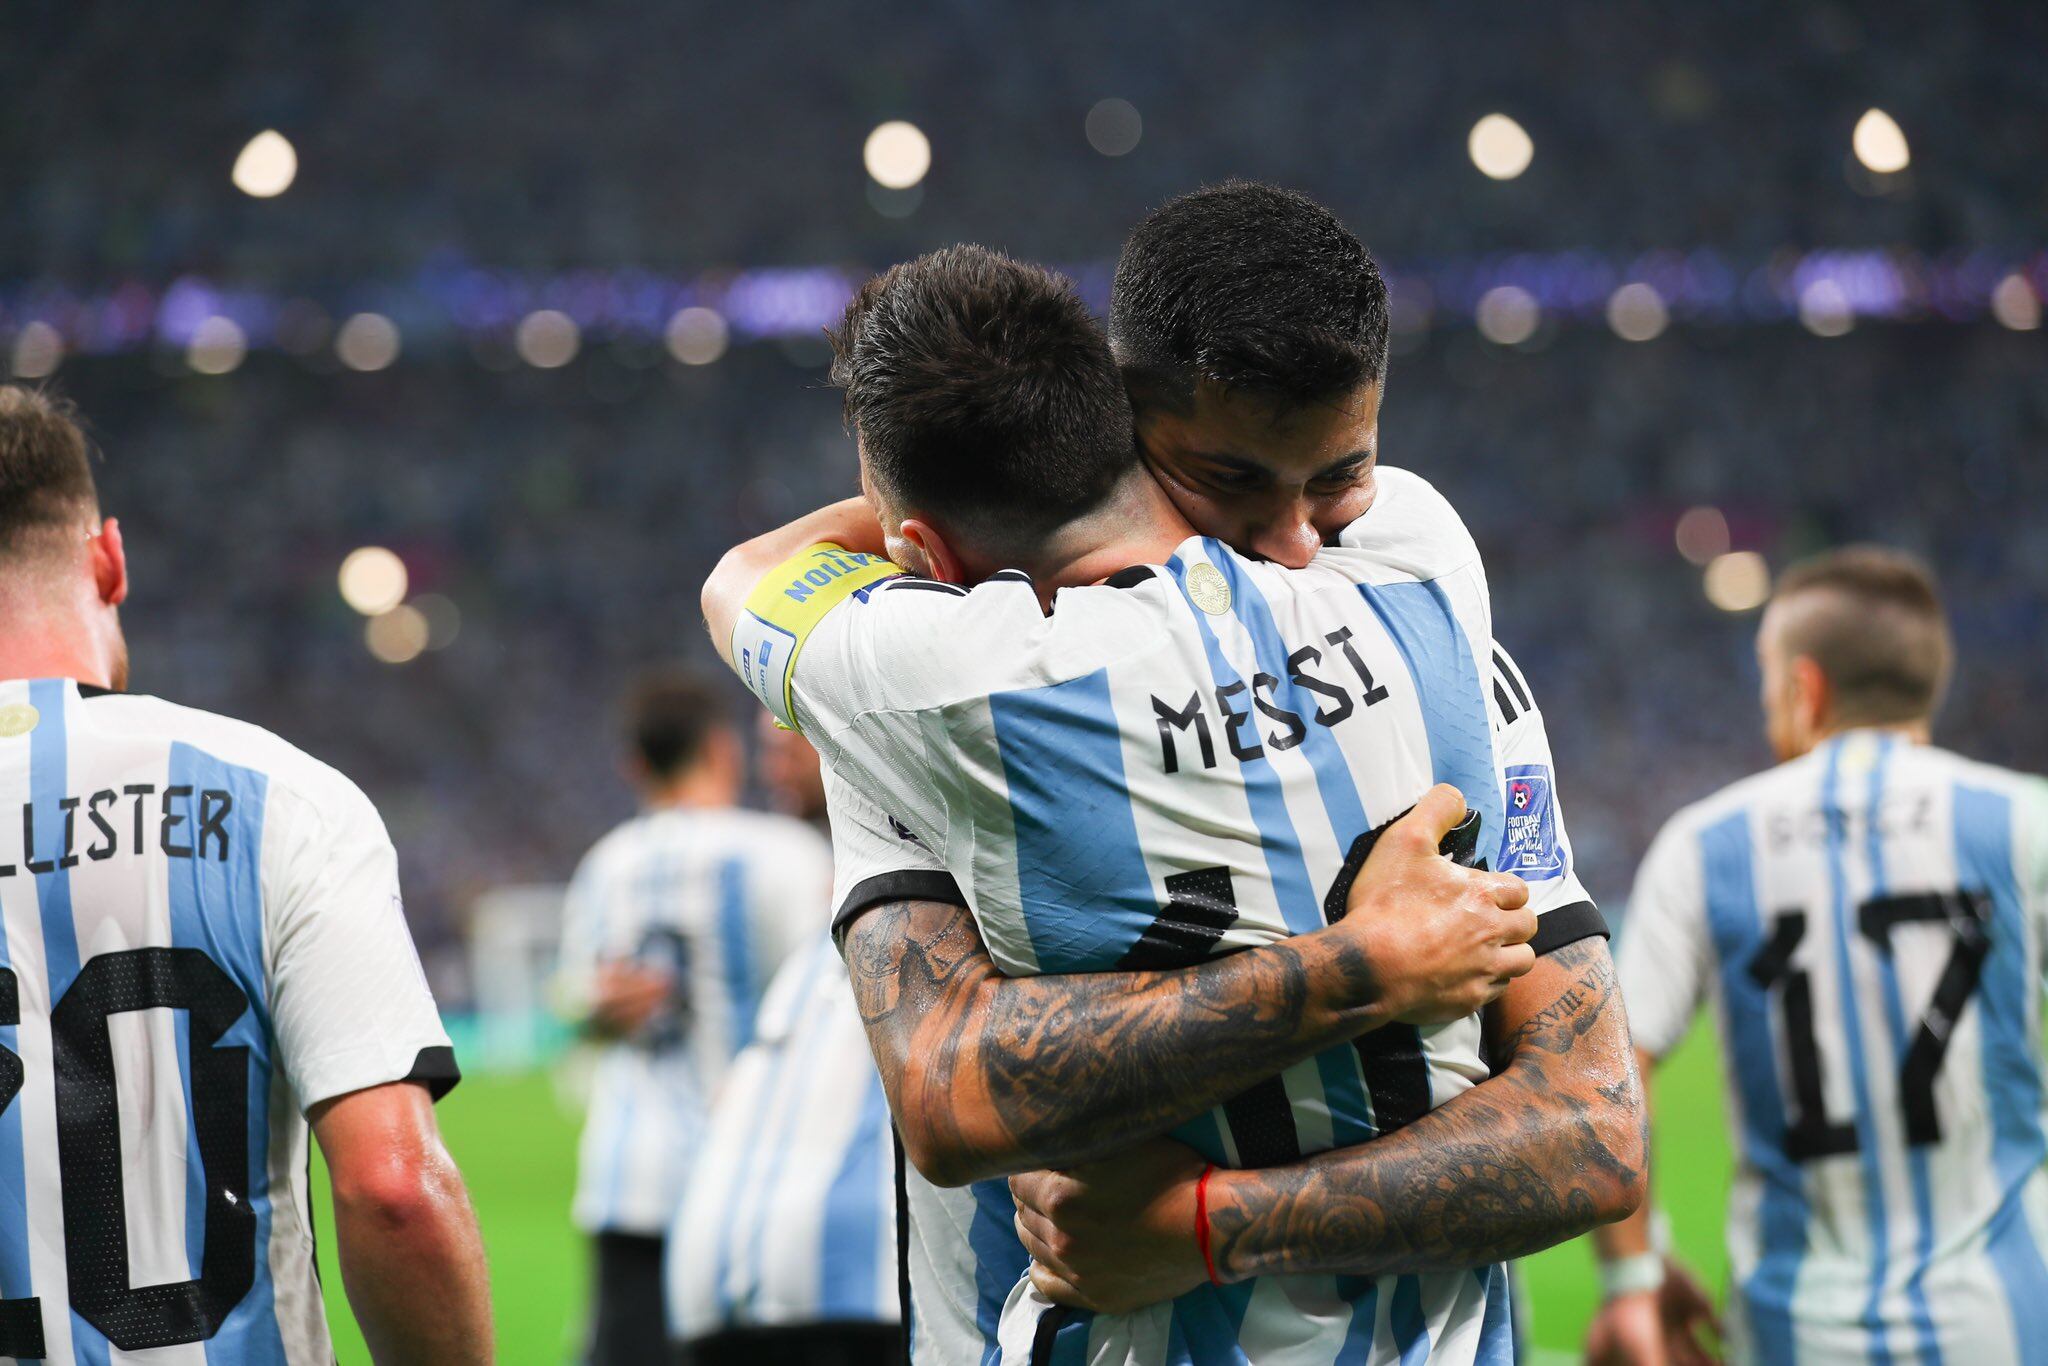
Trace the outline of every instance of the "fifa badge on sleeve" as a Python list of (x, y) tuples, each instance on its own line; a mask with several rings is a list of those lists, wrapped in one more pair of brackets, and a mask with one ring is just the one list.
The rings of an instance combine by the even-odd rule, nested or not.
[(1505, 772), (1504, 825), (1499, 870), (1534, 881), (1560, 877), (1565, 871), (1564, 855), (1558, 836), (1552, 775), (1547, 765), (1522, 765), (1509, 767)]

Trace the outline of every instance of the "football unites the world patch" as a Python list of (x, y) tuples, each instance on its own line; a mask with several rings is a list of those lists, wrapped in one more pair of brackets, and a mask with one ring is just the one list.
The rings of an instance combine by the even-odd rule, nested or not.
[(832, 608), (902, 571), (885, 557), (849, 551), (833, 543), (810, 545), (765, 575), (751, 592), (734, 626), (731, 651), (734, 668), (745, 685), (767, 706), (781, 725), (794, 729), (793, 700), (794, 664), (807, 636)]
[(1547, 765), (1518, 765), (1505, 769), (1504, 824), (1499, 870), (1531, 880), (1544, 880), (1561, 876), (1565, 870), (1564, 853), (1558, 837), (1552, 773)]

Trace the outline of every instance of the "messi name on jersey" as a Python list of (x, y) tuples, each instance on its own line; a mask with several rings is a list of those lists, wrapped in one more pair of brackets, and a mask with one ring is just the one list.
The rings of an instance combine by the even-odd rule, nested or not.
[[(1330, 653), (1317, 646), (1303, 646), (1286, 658), (1290, 683), (1320, 700), (1308, 717), (1276, 701), (1281, 679), (1264, 672), (1208, 690), (1196, 689), (1176, 705), (1155, 694), (1150, 698), (1157, 724), (1163, 770), (1170, 775), (1180, 771), (1181, 759), (1177, 736), (1185, 736), (1197, 748), (1202, 769), (1213, 769), (1217, 763), (1214, 730), (1220, 730), (1231, 754), (1242, 763), (1260, 758), (1268, 747), (1276, 751), (1290, 750), (1302, 742), (1311, 723), (1330, 729), (1388, 698), (1388, 688), (1378, 683), (1353, 644), (1350, 628), (1339, 628), (1324, 637)], [(1347, 669), (1360, 690), (1355, 698), (1346, 678)]]
[(120, 853), (139, 856), (154, 849), (171, 858), (229, 859), (228, 818), (234, 808), (231, 794), (224, 790), (173, 784), (160, 789), (154, 784), (143, 783), (96, 791), (88, 796), (66, 796), (54, 803), (21, 805), (20, 848), (11, 850), (0, 844), (0, 879), (20, 874), (39, 875), (77, 866), (83, 858), (101, 862)]

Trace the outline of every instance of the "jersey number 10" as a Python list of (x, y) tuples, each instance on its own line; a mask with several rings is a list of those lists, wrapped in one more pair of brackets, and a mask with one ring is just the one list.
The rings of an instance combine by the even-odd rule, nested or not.
[[(1945, 923), (1952, 929), (1956, 942), (1901, 1064), (1899, 1095), (1907, 1144), (1915, 1147), (1940, 1142), (1941, 1130), (1933, 1093), (1953, 1028), (1978, 985), (1989, 948), (1988, 899), (1982, 891), (1961, 891), (1883, 896), (1863, 902), (1857, 908), (1857, 928), (1884, 956), (1892, 953), (1891, 935), (1898, 925), (1925, 922)], [(1748, 974), (1759, 987), (1780, 990), (1793, 1094), (1785, 1144), (1788, 1155), (1799, 1162), (1857, 1151), (1859, 1139), (1855, 1122), (1831, 1122), (1826, 1115), (1822, 1062), (1817, 1040), (1810, 975), (1791, 966), (1795, 951), (1806, 933), (1807, 912), (1787, 909), (1774, 915), (1772, 934), (1748, 963)]]
[[(67, 1278), (71, 1308), (116, 1346), (131, 1351), (210, 1339), (254, 1283), (256, 1216), (247, 1191), (235, 1191), (249, 1177), (248, 1047), (214, 1047), (248, 1007), (247, 995), (213, 960), (200, 950), (156, 947), (100, 955), (87, 962), (51, 1012), (56, 1120)], [(155, 1008), (183, 1009), (189, 1014), (190, 1127), (204, 1169), (206, 1186), (201, 1274), (194, 1280), (130, 1287), (126, 1213), (114, 1062), (108, 1022), (112, 1014)], [(0, 1299), (0, 1357), (41, 1358), (47, 1353), (39, 1298)], [(25, 1072), (20, 1056), (0, 1046), (0, 1112), (7, 1110), (23, 1087)], [(0, 968), (0, 1026), (19, 1025), (18, 983), (11, 969)]]

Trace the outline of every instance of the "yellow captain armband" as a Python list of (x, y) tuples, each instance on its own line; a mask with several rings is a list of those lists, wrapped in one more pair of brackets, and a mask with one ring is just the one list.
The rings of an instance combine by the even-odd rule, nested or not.
[(785, 728), (796, 729), (793, 708), (794, 663), (810, 633), (832, 608), (882, 581), (904, 572), (884, 557), (847, 550), (833, 543), (812, 544), (765, 575), (750, 593), (732, 631), (731, 655), (737, 675)]

